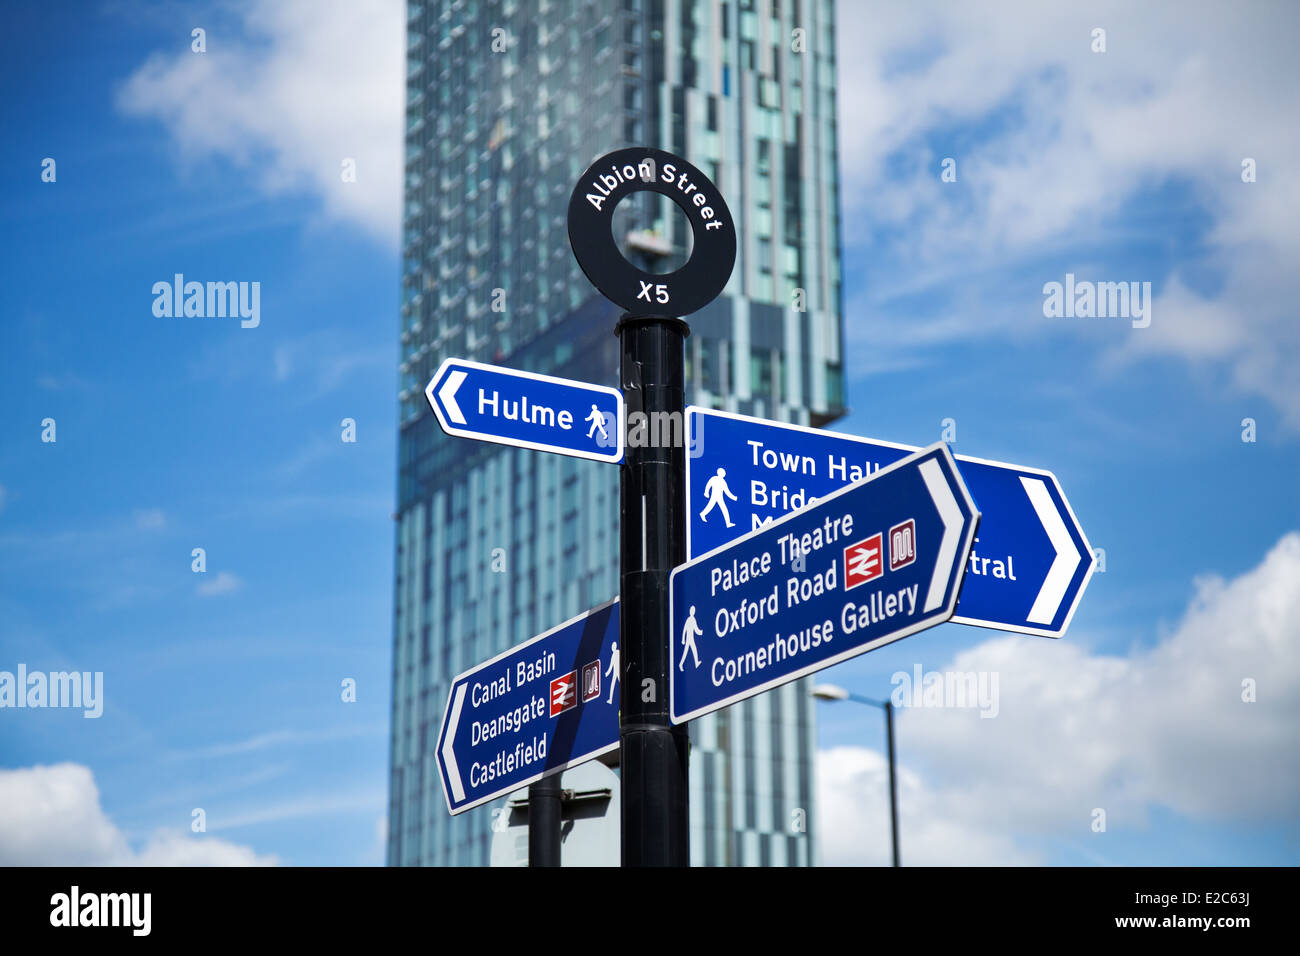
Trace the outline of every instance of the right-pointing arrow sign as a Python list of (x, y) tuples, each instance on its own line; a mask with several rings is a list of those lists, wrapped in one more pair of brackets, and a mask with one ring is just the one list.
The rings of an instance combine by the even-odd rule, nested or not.
[[(909, 446), (694, 407), (686, 412), (690, 451), (687, 458), (688, 558), (696, 557), (817, 500), (916, 451)], [(1050, 471), (955, 455), (959, 472), (983, 516), (967, 565), (954, 622), (1059, 638), (1065, 631), (1093, 572), (1092, 550), (1055, 477)]]
[(959, 469), (984, 517), (969, 560), (961, 598), (953, 621), (1041, 636), (1060, 637), (1067, 628), (1093, 570), (1092, 550), (1053, 473), (1005, 463), (956, 455)]
[(943, 530), (936, 563), (929, 586), (923, 610), (928, 613), (941, 605), (944, 595), (944, 585), (960, 542), (963, 523), (963, 516), (955, 496), (944, 480), (937, 461), (932, 459), (922, 463), (919, 470), (938, 512)]
[(1029, 622), (1045, 625), (1051, 624), (1063, 602), (1071, 580), (1082, 558), (1057, 510), (1042, 479), (1022, 476), (1020, 480), (1047, 534), (1056, 554), (1027, 618)]

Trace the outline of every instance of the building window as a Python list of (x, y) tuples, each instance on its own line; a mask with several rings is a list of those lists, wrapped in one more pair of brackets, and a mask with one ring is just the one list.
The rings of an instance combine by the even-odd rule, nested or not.
[(841, 365), (828, 364), (826, 368), (826, 399), (829, 408), (836, 409), (844, 407), (843, 372)]
[(750, 380), (752, 393), (758, 396), (772, 396), (774, 391), (773, 386), (773, 360), (772, 351), (765, 349), (751, 349)]

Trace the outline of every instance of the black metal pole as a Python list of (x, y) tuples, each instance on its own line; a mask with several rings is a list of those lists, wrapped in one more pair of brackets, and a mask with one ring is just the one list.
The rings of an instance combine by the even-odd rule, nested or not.
[(529, 858), (529, 867), (559, 867), (561, 863), (561, 783), (559, 774), (552, 774), (529, 786), (528, 826)]
[(897, 787), (893, 711), (892, 704), (888, 699), (883, 705), (885, 713), (888, 742), (890, 800), (893, 867), (900, 867), (900, 860), (897, 800)]
[(629, 421), (626, 451), (620, 474), (620, 634), (622, 669), (620, 723), (622, 806), (621, 852), (623, 866), (689, 866), (688, 762), (690, 741), (685, 727), (671, 726), (668, 707), (668, 682), (673, 653), (668, 611), (670, 570), (685, 561), (684, 339), (690, 334), (687, 324), (676, 318), (646, 318), (624, 313), (616, 327), (621, 352), (620, 375)]

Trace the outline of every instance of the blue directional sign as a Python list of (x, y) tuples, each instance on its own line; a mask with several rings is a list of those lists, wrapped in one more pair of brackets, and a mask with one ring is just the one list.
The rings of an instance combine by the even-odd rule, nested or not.
[(939, 443), (819, 499), (815, 505), (785, 515), (673, 570), (670, 580), (671, 665), (670, 672), (670, 717), (678, 724), (950, 619), (954, 611), (979, 516), (946, 446)]
[(453, 815), (619, 747), (619, 604), (617, 599), (584, 613), (458, 676), (452, 685), (437, 744), (437, 758), (448, 808)]
[[(1065, 632), (1093, 571), (1092, 549), (1054, 475), (1048, 471), (958, 455), (956, 459), (963, 478), (983, 515), (953, 622), (1058, 638)], [(687, 434), (691, 443), (686, 466), (689, 503), (688, 557), (708, 551), (916, 451), (914, 447), (692, 407), (687, 410)]]
[(622, 393), (617, 389), (494, 366), (451, 357), (444, 361), (426, 388), (426, 396), (443, 430), (452, 435), (600, 461), (621, 462), (624, 452), (624, 406)]

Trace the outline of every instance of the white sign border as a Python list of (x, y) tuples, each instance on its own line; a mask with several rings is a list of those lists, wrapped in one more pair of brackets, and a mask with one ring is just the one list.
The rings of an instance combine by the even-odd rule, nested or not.
[[(683, 715), (676, 715), (674, 683), (670, 673), (669, 686), (669, 717), (673, 725), (680, 725), (864, 653), (952, 619), (964, 579), (964, 567), (969, 557), (981, 516), (957, 467), (953, 456), (946, 443), (937, 442), (819, 499), (813, 507), (818, 507), (848, 492), (859, 488), (892, 471), (911, 464), (917, 459), (938, 450), (951, 467), (960, 496), (972, 514), (972, 519), (958, 548), (959, 561), (953, 563), (961, 569), (944, 606), (899, 630), (842, 652)], [(808, 509), (797, 509), (676, 568), (671, 572), (668, 592), (670, 631), (673, 626), (674, 579), (678, 573), (790, 520), (805, 514)], [(672, 647), (672, 633), (668, 644)]]
[[(624, 397), (621, 391), (615, 388), (478, 362), (464, 358), (448, 357), (441, 364), (424, 389), (426, 399), (443, 431), (452, 436), (479, 440), (491, 443), (616, 464), (622, 464), (625, 452), (625, 428), (626, 414)], [(584, 390), (601, 392), (613, 396), (617, 404), (617, 448), (609, 453), (599, 453), (534, 442), (491, 435), (457, 426), (447, 420), (434, 396), (434, 386), (443, 376), (449, 366), (468, 367), (487, 372), (537, 381)]]

